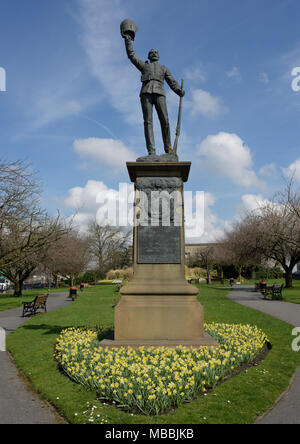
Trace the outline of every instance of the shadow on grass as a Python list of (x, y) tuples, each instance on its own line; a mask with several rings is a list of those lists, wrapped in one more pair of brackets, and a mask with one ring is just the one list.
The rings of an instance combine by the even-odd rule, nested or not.
[(199, 290), (200, 290), (200, 294), (201, 294), (201, 290), (205, 288), (205, 290), (213, 291), (217, 290), (223, 292), (229, 292), (227, 291), (232, 289), (229, 287), (220, 287), (210, 286), (212, 287), (208, 286), (202, 287), (203, 286), (199, 285), (195, 287)]
[(252, 293), (258, 295), (259, 293), (255, 291), (253, 287), (241, 287), (243, 286), (237, 287), (229, 287), (211, 286), (205, 285), (207, 286), (203, 287), (200, 285), (196, 286), (196, 287), (200, 292), (201, 295), (201, 290), (205, 288), (205, 290), (212, 291), (216, 291), (225, 293), (226, 292), (245, 292)]
[(24, 325), (22, 328), (25, 330), (38, 331), (42, 330), (45, 331), (41, 334), (46, 335), (55, 335), (53, 334), (59, 335), (63, 329), (64, 330), (70, 328), (74, 327), (72, 326), (62, 326), (54, 325), (40, 324), (38, 325)]
[[(53, 325), (43, 324), (37, 325), (24, 325), (22, 329), (33, 331), (44, 331), (40, 333), (43, 335), (54, 335), (59, 336), (63, 330), (74, 328), (74, 327), (74, 325), (66, 326)], [(109, 339), (114, 339), (114, 326), (102, 326), (100, 325), (93, 328), (82, 325), (83, 326), (77, 325), (75, 328), (85, 330), (92, 330), (96, 331), (98, 336), (98, 340)]]
[(227, 288), (231, 291), (229, 292), (242, 292), (240, 291), (245, 292), (254, 293), (258, 294), (258, 292), (255, 292), (254, 288), (250, 287), (233, 287), (231, 288)]

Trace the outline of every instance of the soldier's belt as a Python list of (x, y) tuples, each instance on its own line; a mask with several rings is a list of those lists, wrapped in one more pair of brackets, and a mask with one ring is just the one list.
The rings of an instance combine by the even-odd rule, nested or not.
[(144, 79), (142, 77), (141, 82), (143, 83), (147, 83), (151, 81), (156, 81), (162, 84), (164, 84), (164, 79), (159, 78), (161, 79), (156, 78)]

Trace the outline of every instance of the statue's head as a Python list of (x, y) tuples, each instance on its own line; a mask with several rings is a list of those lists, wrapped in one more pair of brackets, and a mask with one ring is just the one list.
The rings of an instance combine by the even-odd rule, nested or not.
[(148, 54), (148, 60), (149, 58), (150, 62), (154, 62), (159, 60), (159, 54), (157, 50), (155, 49), (151, 49)]

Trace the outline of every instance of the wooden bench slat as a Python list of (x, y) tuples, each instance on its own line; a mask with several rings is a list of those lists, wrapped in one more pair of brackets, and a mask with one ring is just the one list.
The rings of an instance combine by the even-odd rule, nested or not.
[(38, 295), (33, 301), (29, 302), (23, 302), (23, 314), (22, 316), (24, 317), (26, 313), (30, 313), (30, 314), (34, 315), (38, 309), (44, 309), (46, 313), (47, 311), (46, 304), (48, 296), (50, 296), (47, 294), (43, 294), (45, 295)]
[(264, 299), (271, 300), (282, 300), (282, 293), (283, 285), (277, 284), (273, 284), (275, 285), (265, 287), (261, 289), (261, 292), (264, 297)]

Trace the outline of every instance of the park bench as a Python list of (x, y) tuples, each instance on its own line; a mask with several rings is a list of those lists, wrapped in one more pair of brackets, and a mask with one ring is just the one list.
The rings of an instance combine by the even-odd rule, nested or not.
[(260, 281), (259, 283), (255, 283), (255, 290), (253, 291), (258, 292), (264, 293), (263, 292), (266, 287), (267, 287), (267, 283), (264, 281)]
[(35, 315), (38, 309), (44, 309), (45, 312), (47, 312), (46, 304), (48, 296), (48, 293), (43, 295), (36, 296), (36, 297), (33, 301), (29, 302), (23, 302), (23, 318), (27, 314)]
[(264, 299), (269, 300), (282, 300), (282, 293), (283, 285), (277, 284), (275, 284), (271, 286), (267, 286), (261, 290), (261, 292), (264, 297)]

